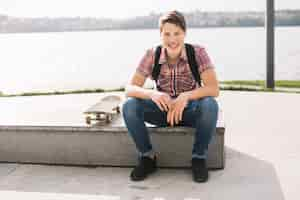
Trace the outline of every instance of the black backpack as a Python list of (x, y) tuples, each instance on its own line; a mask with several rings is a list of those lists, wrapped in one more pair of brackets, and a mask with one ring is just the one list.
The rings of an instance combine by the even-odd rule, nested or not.
[[(201, 78), (199, 73), (198, 66), (195, 56), (195, 52), (194, 47), (190, 44), (185, 43), (186, 50), (189, 66), (194, 78), (199, 85), (200, 87), (201, 85)], [(155, 51), (155, 55), (154, 66), (152, 72), (152, 76), (156, 83), (161, 69), (161, 64), (159, 64), (159, 60), (161, 52), (161, 46), (158, 46)]]

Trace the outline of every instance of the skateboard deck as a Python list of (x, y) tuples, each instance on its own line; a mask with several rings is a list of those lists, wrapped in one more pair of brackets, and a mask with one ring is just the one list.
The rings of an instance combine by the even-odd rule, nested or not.
[(101, 98), (99, 102), (93, 105), (84, 112), (85, 116), (86, 123), (90, 125), (94, 121), (99, 122), (96, 124), (106, 124), (110, 123), (113, 119), (117, 117), (117, 115), (120, 115), (120, 104), (122, 100), (123, 99), (119, 96), (115, 95), (109, 95), (102, 98)]

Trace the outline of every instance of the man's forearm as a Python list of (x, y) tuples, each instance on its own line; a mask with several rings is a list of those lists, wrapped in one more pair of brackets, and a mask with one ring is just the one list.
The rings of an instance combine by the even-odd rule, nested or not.
[(152, 89), (146, 89), (142, 87), (134, 85), (130, 85), (130, 84), (125, 87), (125, 93), (126, 97), (133, 97), (145, 99), (151, 99), (151, 95), (153, 94), (154, 90)]
[(205, 87), (201, 87), (188, 92), (187, 93), (186, 95), (188, 95), (188, 99), (191, 100), (195, 100), (208, 96), (216, 97), (219, 96), (219, 89), (218, 87), (208, 86), (203, 86)]

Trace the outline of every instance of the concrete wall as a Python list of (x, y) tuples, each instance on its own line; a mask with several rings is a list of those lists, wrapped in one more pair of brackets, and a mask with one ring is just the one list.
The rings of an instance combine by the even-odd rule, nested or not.
[[(128, 166), (136, 165), (137, 160), (135, 146), (128, 135), (126, 127), (99, 127), (41, 126), (0, 126), (0, 161), (5, 162), (38, 163), (61, 164), (88, 165)], [(162, 167), (186, 167), (190, 166), (194, 129), (185, 127), (167, 128), (161, 128), (149, 127), (154, 147), (158, 152), (158, 165)], [(224, 143), (224, 137), (225, 127), (218, 127), (215, 136), (209, 146), (208, 159), (208, 168), (223, 168), (225, 160)]]

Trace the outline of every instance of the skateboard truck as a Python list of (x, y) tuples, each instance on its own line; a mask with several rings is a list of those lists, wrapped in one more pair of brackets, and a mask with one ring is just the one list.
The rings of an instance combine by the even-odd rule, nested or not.
[(99, 102), (92, 106), (86, 111), (83, 113), (87, 115), (86, 116), (85, 120), (88, 125), (92, 124), (93, 119), (94, 120), (100, 122), (98, 123), (103, 123), (107, 124), (111, 122), (115, 116), (115, 115), (120, 114), (120, 107), (119, 105), (121, 101), (121, 97), (119, 96), (113, 95), (109, 95), (104, 97), (99, 101)]

